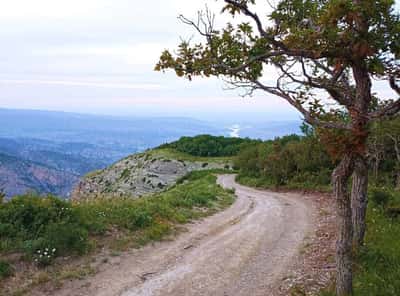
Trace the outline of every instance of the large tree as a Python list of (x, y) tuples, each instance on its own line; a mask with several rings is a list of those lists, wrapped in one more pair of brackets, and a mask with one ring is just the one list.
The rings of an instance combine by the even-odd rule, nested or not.
[[(352, 295), (352, 262), (353, 222), (358, 236), (362, 236), (365, 223), (365, 214), (367, 175), (365, 164), (367, 150), (368, 126), (371, 121), (396, 114), (400, 109), (400, 85), (400, 24), (399, 15), (394, 10), (394, 0), (280, 0), (269, 15), (257, 14), (257, 0), (224, 0), (223, 13), (229, 13), (236, 19), (235, 24), (228, 23), (224, 28), (215, 28), (213, 15), (210, 11), (200, 12), (196, 21), (181, 16), (182, 22), (191, 25), (205, 41), (194, 45), (183, 40), (175, 53), (164, 51), (155, 70), (174, 69), (177, 75), (191, 79), (195, 76), (222, 77), (234, 86), (244, 88), (250, 93), (259, 90), (278, 96), (285, 100), (302, 114), (306, 122), (336, 139), (334, 143), (327, 137), (326, 144), (340, 159), (332, 177), (337, 207), (337, 230), (336, 263), (337, 268), (336, 289), (337, 295)], [(376, 79), (386, 81), (393, 91), (393, 100), (384, 104), (382, 108), (372, 108), (377, 105), (372, 96), (372, 82)], [(271, 67), (276, 69), (279, 74), (273, 84), (269, 84), (267, 76)], [(353, 194), (348, 193), (348, 184), (354, 174)], [(362, 237), (358, 237), (356, 241), (362, 241)]]

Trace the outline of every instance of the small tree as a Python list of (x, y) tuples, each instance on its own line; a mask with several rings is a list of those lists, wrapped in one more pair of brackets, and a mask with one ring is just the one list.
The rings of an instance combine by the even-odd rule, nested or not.
[[(225, 4), (223, 11), (239, 19), (239, 25), (228, 24), (219, 30), (214, 25), (214, 15), (208, 11), (199, 13), (197, 20), (193, 21), (182, 16), (179, 18), (185, 23), (192, 26), (204, 38), (205, 42), (193, 45), (185, 41), (180, 44), (175, 55), (165, 50), (155, 70), (173, 69), (178, 76), (183, 76), (191, 80), (195, 76), (212, 76), (223, 77), (236, 87), (247, 89), (249, 93), (259, 90), (281, 97), (301, 113), (307, 123), (322, 130), (328, 135), (334, 135), (335, 141), (331, 149), (341, 159), (332, 176), (337, 207), (338, 224), (338, 236), (336, 252), (336, 295), (350, 295), (352, 291), (352, 257), (353, 223), (365, 228), (365, 202), (360, 201), (361, 191), (366, 192), (367, 184), (365, 164), (369, 122), (396, 114), (400, 109), (400, 100), (396, 99), (373, 111), (372, 89), (372, 78), (385, 80), (397, 96), (400, 95), (399, 81), (400, 77), (400, 16), (394, 12), (394, 0), (281, 0), (267, 17), (259, 16), (255, 11), (256, 0), (224, 0)], [(346, 187), (354, 171), (354, 180), (361, 178), (360, 185), (352, 188), (354, 193), (353, 204), (363, 213), (352, 215), (352, 199)], [(263, 74), (270, 67), (277, 69), (279, 74), (274, 84), (268, 84)]]

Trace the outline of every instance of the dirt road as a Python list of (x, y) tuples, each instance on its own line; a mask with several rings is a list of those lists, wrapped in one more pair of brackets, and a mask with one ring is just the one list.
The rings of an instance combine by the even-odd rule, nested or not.
[(313, 221), (315, 212), (314, 207), (299, 195), (291, 193), (277, 193), (256, 190), (236, 184), (232, 175), (225, 175), (218, 178), (218, 183), (225, 187), (236, 189), (237, 200), (231, 207), (220, 213), (188, 226), (188, 231), (180, 235), (172, 241), (158, 243), (123, 255), (105, 265), (99, 273), (86, 280), (67, 283), (57, 294), (68, 296), (76, 295), (123, 296), (155, 296), (184, 295), (241, 296), (276, 295), (276, 288), (291, 268), (299, 253), (305, 238), (314, 231)]

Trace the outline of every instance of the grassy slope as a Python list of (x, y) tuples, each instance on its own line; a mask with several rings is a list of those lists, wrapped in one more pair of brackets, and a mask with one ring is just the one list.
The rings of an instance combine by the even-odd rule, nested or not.
[[(174, 233), (179, 229), (179, 225), (209, 215), (230, 205), (234, 199), (233, 192), (224, 190), (216, 184), (216, 177), (210, 171), (193, 172), (179, 184), (164, 192), (146, 198), (133, 200), (128, 198), (98, 200), (90, 202), (72, 203), (49, 198), (42, 199), (34, 196), (16, 198), (14, 202), (0, 205), (0, 229), (2, 239), (0, 245), (0, 264), (5, 270), (4, 260), (12, 264), (19, 264), (18, 260), (11, 260), (16, 253), (21, 253), (29, 271), (36, 265), (42, 266), (39, 271), (45, 267), (46, 280), (37, 281), (32, 279), (38, 277), (38, 271), (24, 274), (16, 284), (22, 288), (17, 289), (17, 293), (30, 290), (30, 285), (39, 284), (43, 282), (58, 282), (66, 272), (63, 268), (67, 262), (58, 260), (57, 257), (74, 255), (75, 258), (87, 254), (95, 255), (98, 250), (105, 248), (114, 251), (122, 251), (134, 247), (139, 247), (151, 241), (160, 240), (169, 235)], [(38, 257), (38, 251), (43, 252), (47, 249), (56, 251), (48, 261)], [(11, 216), (28, 217), (32, 218), (10, 220)], [(69, 273), (78, 274), (82, 273), (76, 270)], [(6, 282), (0, 278), (0, 286)], [(5, 272), (0, 274), (5, 277), (9, 273)], [(29, 215), (33, 210), (34, 216)]]

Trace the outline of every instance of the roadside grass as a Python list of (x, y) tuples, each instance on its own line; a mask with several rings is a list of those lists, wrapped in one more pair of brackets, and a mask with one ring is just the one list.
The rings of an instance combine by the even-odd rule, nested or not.
[(233, 193), (225, 190), (216, 183), (216, 177), (211, 171), (193, 172), (178, 184), (164, 192), (138, 199), (127, 197), (109, 199), (105, 197), (96, 200), (73, 203), (50, 196), (44, 198), (33, 194), (15, 197), (9, 202), (0, 204), (0, 260), (0, 274), (1, 278), (12, 275), (6, 270), (11, 269), (13, 262), (7, 262), (7, 258), (11, 258), (16, 254), (21, 254), (23, 260), (30, 264), (37, 265), (38, 270), (57, 262), (59, 256), (64, 258), (68, 256), (79, 257), (105, 247), (115, 251), (122, 251), (132, 247), (139, 247), (153, 241), (162, 240), (167, 236), (179, 230), (181, 224), (209, 215), (229, 206), (234, 200)]
[(276, 185), (276, 182), (270, 178), (261, 176), (260, 177), (243, 175), (244, 174), (237, 174), (236, 181), (241, 184), (252, 187), (264, 189), (279, 190), (306, 190), (322, 192), (331, 192), (332, 188), (330, 185), (322, 185), (320, 181), (318, 176), (310, 176), (301, 181), (291, 180), (286, 183), (287, 184), (281, 185)]
[(371, 190), (370, 195), (370, 206), (368, 210), (367, 222), (366, 245), (357, 256), (356, 267), (355, 265), (356, 274), (354, 283), (355, 289), (355, 295), (361, 295), (365, 296), (374, 295), (399, 295), (400, 287), (400, 215), (393, 213), (393, 209), (400, 209), (400, 192), (388, 189), (382, 189), (388, 196), (387, 204), (383, 205), (378, 201), (381, 199), (376, 197), (379, 191)]
[[(379, 295), (390, 296), (395, 296), (399, 295), (400, 287), (400, 213), (400, 192), (392, 189), (384, 188), (371, 188), (369, 195), (370, 202), (367, 214), (367, 231), (365, 239), (365, 246), (357, 253), (354, 268), (354, 295), (365, 296), (375, 296)], [(334, 296), (335, 294), (330, 291), (324, 291), (319, 295), (324, 296)]]

